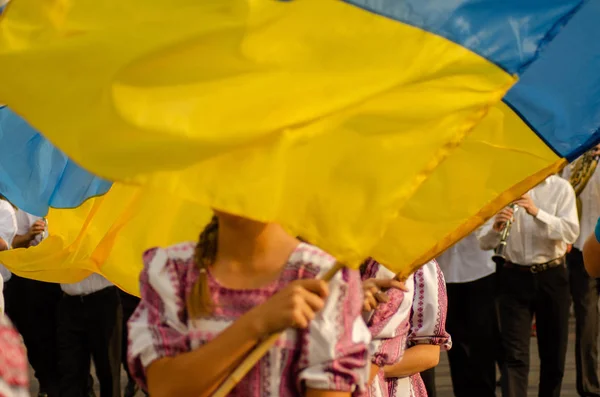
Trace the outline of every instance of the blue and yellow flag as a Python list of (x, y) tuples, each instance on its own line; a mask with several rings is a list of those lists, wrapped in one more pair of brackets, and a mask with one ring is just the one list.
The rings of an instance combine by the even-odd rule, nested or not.
[(47, 213), (50, 237), (37, 246), (26, 249), (16, 249), (3, 252), (0, 261), (20, 276), (52, 282), (77, 282), (93, 272), (101, 273), (123, 289), (134, 294), (138, 293), (138, 275), (141, 269), (140, 254), (148, 247), (173, 244), (181, 241), (196, 239), (199, 232), (210, 218), (211, 212), (207, 207), (173, 197), (163, 192), (154, 192), (139, 186), (127, 186), (117, 183), (112, 186), (110, 182), (94, 176), (77, 165), (15, 113), (5, 107), (0, 109), (0, 191), (21, 210), (42, 216)]
[[(180, 201), (205, 210), (211, 207), (259, 219), (279, 222), (352, 265), (371, 255), (399, 272), (408, 272), (454, 243), (498, 210), (599, 140), (600, 40), (589, 40), (600, 35), (598, 2), (567, 0), (494, 0), (482, 1), (358, 0), (224, 0), (214, 1), (176, 0), (166, 3), (153, 0), (107, 1), (13, 0), (0, 21), (0, 98), (78, 164), (107, 179), (134, 186), (148, 199), (166, 197), (175, 207)], [(119, 255), (118, 241), (126, 235), (115, 234), (109, 255), (95, 264), (100, 269), (121, 257), (121, 266), (133, 266), (131, 256)], [(163, 225), (150, 221), (131, 233), (133, 239)], [(107, 208), (114, 224), (119, 224), (118, 213)], [(113, 195), (113, 191), (83, 205), (90, 205)]]
[(0, 176), (0, 192), (11, 200), (14, 205), (28, 212), (42, 216), (46, 214), (49, 207), (62, 208), (76, 208), (89, 198), (105, 194), (111, 186), (111, 182), (99, 178), (80, 167), (71, 160), (34, 129), (24, 120), (5, 106), (0, 106)]

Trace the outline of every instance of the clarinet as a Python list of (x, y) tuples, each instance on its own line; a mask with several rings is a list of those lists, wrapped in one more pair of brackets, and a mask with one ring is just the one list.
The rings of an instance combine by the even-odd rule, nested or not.
[(494, 250), (494, 254), (492, 258), (498, 267), (502, 265), (507, 261), (506, 257), (507, 241), (510, 234), (511, 228), (514, 222), (515, 216), (519, 208), (516, 204), (513, 203), (509, 205), (509, 208), (513, 210), (513, 214), (512, 218), (507, 221), (501, 235), (501, 240), (497, 247)]

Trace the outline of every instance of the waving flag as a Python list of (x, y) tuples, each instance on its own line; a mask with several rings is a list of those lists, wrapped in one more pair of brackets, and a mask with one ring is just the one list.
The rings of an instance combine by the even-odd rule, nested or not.
[(28, 123), (6, 107), (0, 107), (0, 175), (0, 192), (10, 199), (13, 204), (30, 213), (43, 216), (47, 213), (49, 207), (68, 208), (78, 207), (88, 198), (105, 194), (109, 190), (111, 183), (94, 176), (77, 165), (28, 124)]
[(173, 200), (281, 223), (353, 265), (371, 254), (394, 270), (408, 272), (462, 237), (502, 207), (598, 141), (600, 64), (599, 31), (599, 2), (555, 0), (454, 0), (347, 0), (248, 1), (244, 0), (103, 1), (13, 0), (0, 21), (0, 101), (9, 105), (82, 167), (108, 179), (141, 186), (148, 199), (159, 191)]
[(49, 237), (37, 246), (25, 249), (13, 249), (0, 253), (0, 261), (16, 274), (29, 278), (46, 281), (70, 283), (80, 281), (93, 272), (100, 273), (129, 293), (139, 296), (139, 284), (138, 277), (143, 265), (140, 259), (143, 251), (150, 247), (197, 239), (199, 232), (210, 219), (212, 214), (209, 208), (136, 186), (126, 186), (116, 182), (107, 194), (87, 201), (75, 209), (50, 209), (48, 215)]
[(0, 192), (20, 209), (41, 216), (47, 215), (50, 237), (37, 246), (26, 249), (16, 249), (3, 252), (1, 261), (17, 274), (29, 278), (53, 282), (78, 282), (93, 272), (101, 273), (123, 289), (133, 294), (138, 294), (138, 276), (141, 269), (140, 253), (150, 246), (165, 245), (197, 238), (198, 232), (210, 218), (211, 213), (208, 208), (172, 197), (162, 192), (155, 192), (135, 186), (114, 185), (89, 173), (77, 165), (12, 111), (5, 107), (0, 109)]

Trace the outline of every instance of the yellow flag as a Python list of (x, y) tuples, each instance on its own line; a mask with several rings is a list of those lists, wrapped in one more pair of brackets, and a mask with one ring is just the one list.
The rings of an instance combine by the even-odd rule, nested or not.
[(129, 293), (139, 295), (138, 277), (143, 265), (141, 258), (144, 251), (150, 247), (171, 245), (182, 241), (195, 240), (212, 215), (210, 209), (182, 200), (175, 199), (167, 194), (137, 187), (115, 184), (108, 193), (100, 197), (91, 199), (76, 209), (51, 209), (48, 215), (49, 237), (37, 246), (24, 249), (14, 249), (0, 252), (0, 262), (18, 275), (43, 281), (69, 283), (78, 282), (93, 272), (101, 274)]

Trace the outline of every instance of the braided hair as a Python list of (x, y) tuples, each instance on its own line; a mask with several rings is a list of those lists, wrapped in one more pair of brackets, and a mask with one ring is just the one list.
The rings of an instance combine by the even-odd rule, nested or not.
[(192, 289), (187, 301), (187, 307), (190, 318), (197, 318), (212, 312), (213, 308), (213, 304), (208, 285), (208, 280), (207, 269), (215, 262), (217, 251), (218, 231), (219, 225), (217, 216), (213, 216), (211, 220), (200, 234), (198, 242), (195, 249), (194, 258), (195, 265), (199, 270), (199, 277)]

